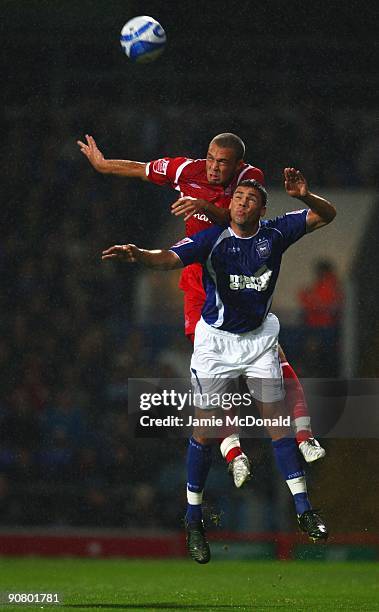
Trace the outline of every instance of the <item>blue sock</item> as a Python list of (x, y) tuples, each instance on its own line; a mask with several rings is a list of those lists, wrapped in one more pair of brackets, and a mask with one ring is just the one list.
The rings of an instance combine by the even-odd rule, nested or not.
[(187, 506), (186, 519), (187, 523), (194, 523), (202, 520), (202, 499), (203, 491), (211, 464), (212, 456), (212, 450), (211, 446), (201, 444), (191, 437), (189, 443), (187, 454), (187, 498), (188, 502)]
[(297, 515), (300, 515), (312, 508), (308, 497), (304, 470), (303, 470), (300, 456), (295, 439), (291, 438), (283, 438), (272, 442), (275, 456), (277, 464), (293, 496)]

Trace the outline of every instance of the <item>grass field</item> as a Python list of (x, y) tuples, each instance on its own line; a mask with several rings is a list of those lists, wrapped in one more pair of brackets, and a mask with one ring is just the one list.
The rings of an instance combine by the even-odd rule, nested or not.
[[(200, 610), (204, 612), (234, 610), (306, 610), (310, 612), (332, 610), (379, 611), (379, 572), (377, 563), (327, 562), (225, 561), (215, 561), (206, 566), (199, 566), (187, 560), (153, 561), (54, 559), (28, 558), (18, 559), (0, 558), (0, 592), (59, 592), (64, 600), (62, 606), (53, 607), (66, 610)], [(1, 603), (0, 610), (41, 610), (41, 605), (7, 605)], [(45, 604), (43, 610), (52, 609)]]

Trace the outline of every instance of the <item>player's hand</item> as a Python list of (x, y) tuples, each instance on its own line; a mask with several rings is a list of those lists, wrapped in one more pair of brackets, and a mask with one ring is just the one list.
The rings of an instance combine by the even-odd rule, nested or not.
[(93, 137), (87, 134), (86, 133), (86, 138), (87, 144), (79, 140), (77, 142), (81, 151), (87, 158), (96, 171), (100, 172), (106, 172), (106, 161), (102, 153), (97, 146), (95, 141)]
[(195, 214), (199, 212), (204, 212), (205, 209), (208, 203), (206, 200), (195, 198), (188, 196), (177, 199), (177, 201), (172, 204), (171, 209), (172, 214), (176, 216), (184, 215), (184, 221), (186, 221), (190, 218)]
[(309, 194), (309, 188), (307, 182), (305, 178), (300, 171), (293, 168), (284, 168), (284, 183), (285, 189), (288, 195), (295, 198), (304, 197)]
[(130, 263), (134, 263), (138, 261), (138, 255), (141, 251), (136, 245), (132, 244), (125, 245), (115, 245), (107, 249), (102, 252), (102, 260), (111, 259), (118, 259)]

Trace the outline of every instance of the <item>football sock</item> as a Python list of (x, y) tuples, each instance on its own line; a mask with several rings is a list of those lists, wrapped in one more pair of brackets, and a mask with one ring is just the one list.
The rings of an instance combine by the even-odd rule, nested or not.
[(300, 382), (294, 370), (288, 362), (282, 362), (281, 364), (286, 394), (285, 403), (291, 418), (292, 427), (295, 433), (296, 440), (298, 444), (313, 437), (311, 426), (310, 418), (304, 393)]
[(202, 519), (202, 504), (203, 492), (205, 484), (211, 464), (212, 458), (212, 447), (208, 445), (202, 445), (191, 437), (189, 443), (187, 454), (187, 504), (186, 521), (189, 523), (196, 523)]
[(220, 441), (220, 450), (222, 455), (228, 464), (236, 457), (243, 454), (243, 453), (240, 447), (240, 440), (238, 434), (235, 433), (228, 436)]
[(272, 442), (275, 456), (277, 464), (293, 496), (296, 512), (299, 515), (306, 511), (311, 509), (312, 507), (308, 498), (305, 476), (304, 472), (302, 468), (301, 460), (297, 445), (293, 438), (283, 438)]

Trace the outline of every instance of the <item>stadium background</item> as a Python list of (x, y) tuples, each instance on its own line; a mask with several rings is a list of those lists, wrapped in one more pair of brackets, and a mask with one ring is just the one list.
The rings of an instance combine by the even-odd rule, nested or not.
[[(289, 163), (301, 168), (315, 189), (339, 201), (335, 227), (326, 230), (319, 250), (304, 260), (306, 244), (299, 245), (284, 269), (278, 303), (283, 325), (283, 345), (301, 376), (376, 377), (379, 342), (377, 236), (379, 225), (377, 189), (379, 124), (377, 115), (378, 81), (374, 21), (369, 2), (330, 3), (232, 2), (183, 3), (144, 2), (2, 2), (1, 99), (2, 162), (1, 317), (0, 360), (0, 516), (3, 550), (7, 550), (7, 534), (41, 529), (68, 532), (74, 528), (124, 529), (134, 533), (160, 534), (179, 530), (184, 504), (185, 441), (135, 439), (127, 430), (127, 377), (180, 375), (185, 371), (190, 349), (182, 335), (181, 302), (176, 275), (149, 275), (136, 268), (100, 264), (99, 253), (106, 246), (128, 240), (147, 247), (168, 245), (183, 233), (180, 219), (174, 225), (167, 211), (176, 194), (153, 186), (95, 174), (74, 143), (86, 133), (93, 134), (107, 157), (147, 160), (164, 155), (204, 156), (209, 139), (218, 132), (235, 131), (247, 142), (247, 160), (264, 169), (268, 187), (279, 208), (288, 205), (281, 195), (281, 169)], [(314, 504), (321, 505), (334, 534), (361, 534), (378, 532), (377, 488), (371, 483), (379, 468), (377, 439), (327, 440), (328, 460), (308, 470)], [(253, 484), (245, 492), (233, 491), (221, 460), (216, 460), (209, 486), (209, 505), (223, 513), (224, 529), (241, 533), (290, 532), (296, 529), (290, 497), (276, 474), (268, 444), (256, 442), (249, 449), (255, 460)], [(304, 323), (293, 278), (301, 261), (300, 287), (308, 285), (320, 254), (335, 266), (346, 297), (338, 332), (309, 329)], [(132, 66), (121, 53), (117, 37), (125, 20), (142, 13), (151, 14), (164, 25), (169, 40), (164, 56), (151, 66)], [(314, 341), (324, 334), (321, 346)]]

